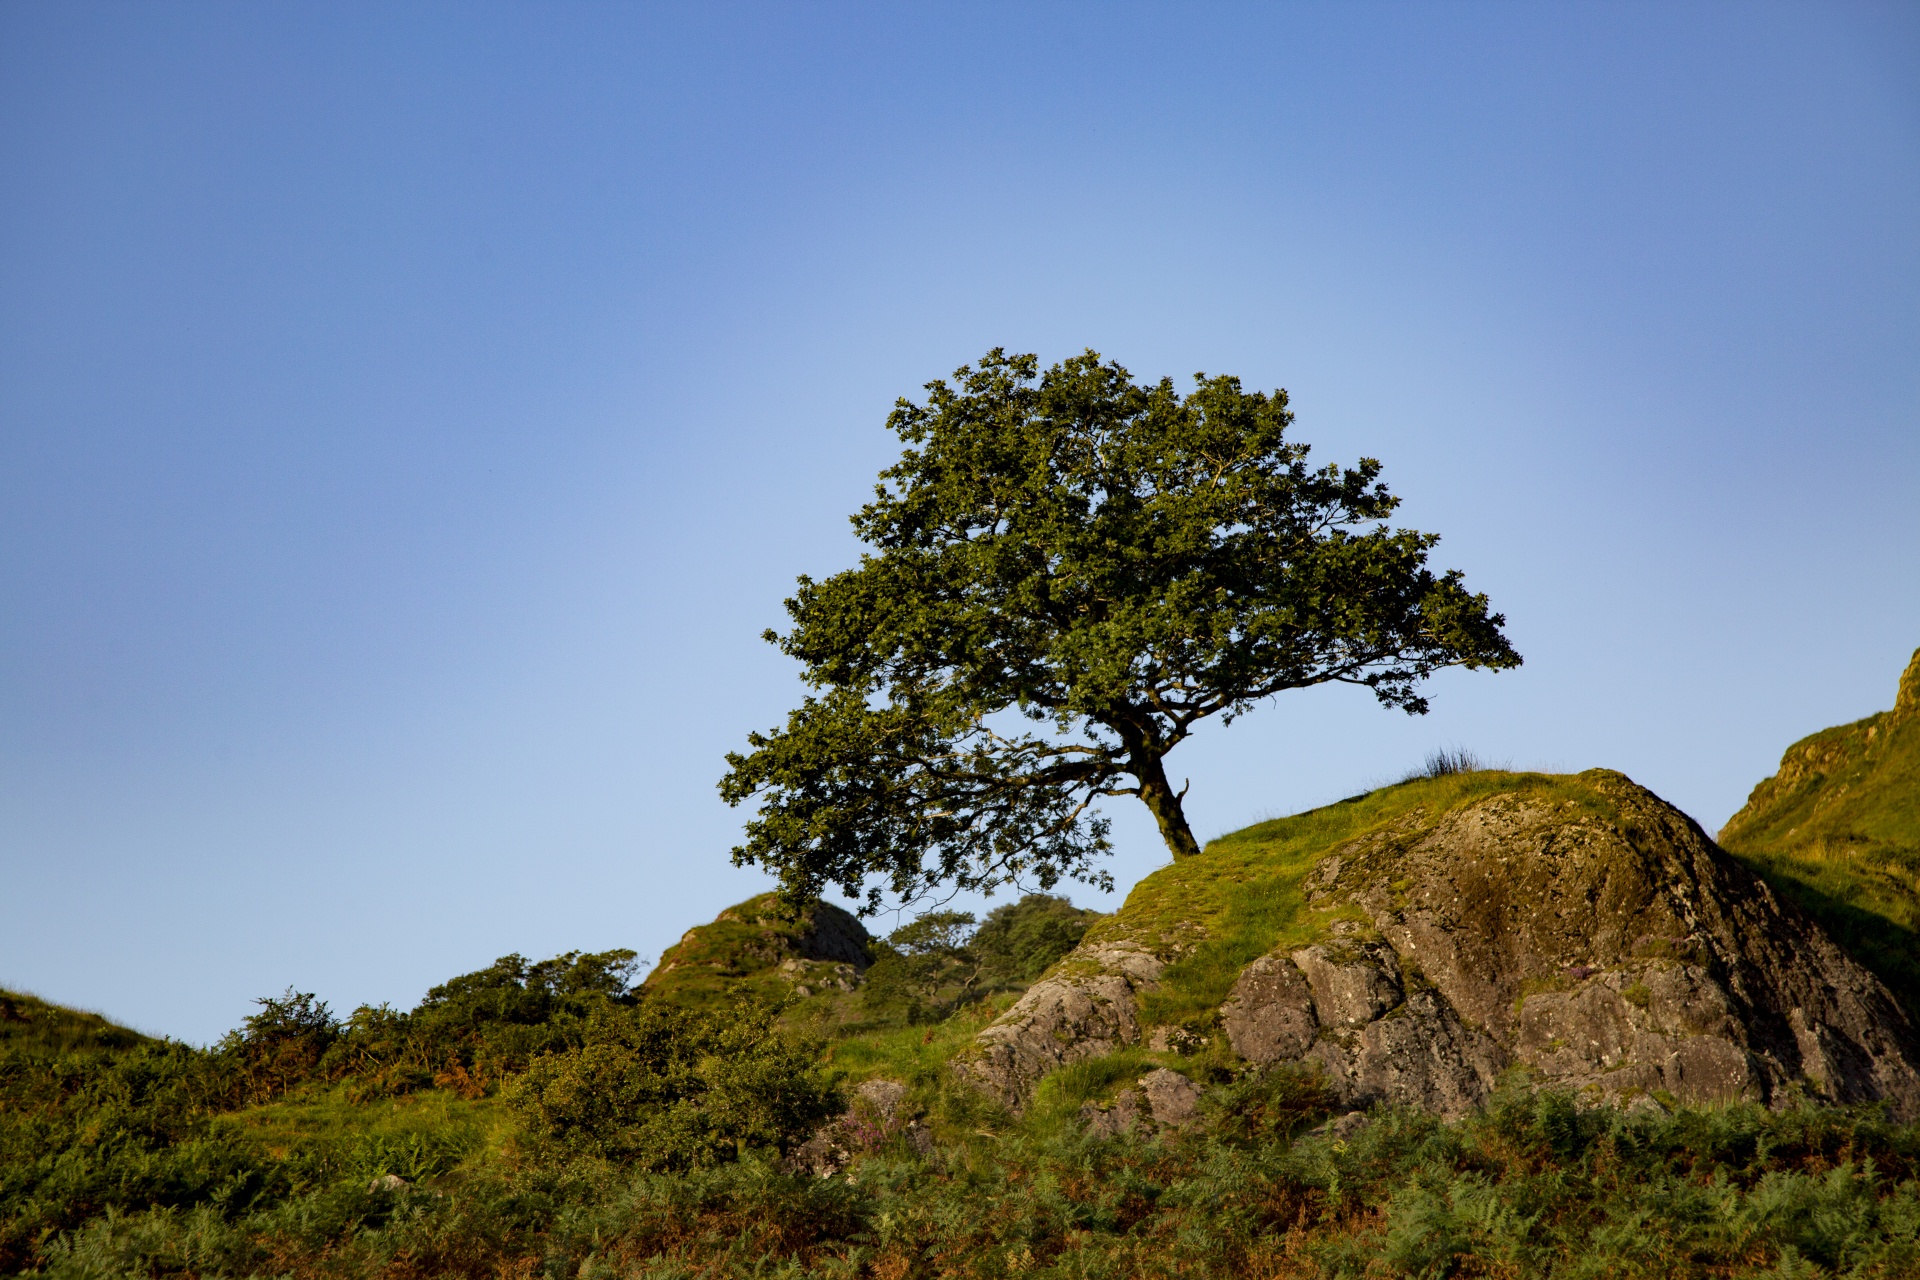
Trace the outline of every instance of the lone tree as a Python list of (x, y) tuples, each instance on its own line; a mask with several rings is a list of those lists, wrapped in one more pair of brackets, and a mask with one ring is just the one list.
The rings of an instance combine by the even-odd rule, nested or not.
[[(1331, 682), (1365, 685), (1383, 705), (1424, 714), (1418, 682), (1444, 666), (1507, 668), (1520, 664), (1485, 596), (1467, 592), (1456, 570), (1436, 576), (1425, 564), (1438, 536), (1383, 524), (1398, 502), (1380, 481), (1378, 461), (1309, 470), (1306, 445), (1290, 441), (1286, 392), (1246, 393), (1237, 378), (1200, 375), (1184, 399), (1168, 378), (1147, 386), (1091, 351), (1039, 372), (1036, 357), (994, 350), (947, 381), (929, 382), (925, 404), (899, 400), (887, 423), (909, 446), (852, 522), (872, 551), (856, 567), (818, 582), (804, 576), (786, 606), (793, 628), (765, 637), (802, 663), (814, 691), (779, 729), (749, 735), (750, 754), (731, 753), (720, 793), (731, 804), (759, 801), (733, 862), (775, 870), (789, 899), (808, 900), (832, 883), (854, 898), (875, 878), (904, 900), (946, 885), (977, 890), (1030, 877), (1049, 888), (1063, 875), (1105, 885), (1094, 859), (1108, 850), (1108, 825), (1092, 808), (1101, 797), (1136, 796), (1150, 809), (1175, 859), (1200, 852), (1163, 761), (1209, 715), (1227, 722), (1274, 693)], [(866, 890), (866, 911), (881, 904), (878, 885)]]

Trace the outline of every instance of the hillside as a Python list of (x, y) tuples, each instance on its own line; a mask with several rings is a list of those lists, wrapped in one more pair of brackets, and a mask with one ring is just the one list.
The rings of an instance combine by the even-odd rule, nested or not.
[(879, 936), (830, 904), (793, 916), (764, 894), (688, 930), (637, 988), (631, 951), (502, 960), (433, 988), (412, 1011), (362, 1007), (345, 1018), (290, 990), (209, 1051), (138, 1037), (101, 1019), (9, 995), (0, 1029), (0, 1269), (53, 1277), (348, 1276), (874, 1276), (1893, 1276), (1920, 1272), (1920, 1125), (1900, 1121), (1920, 1096), (1907, 1021), (1880, 984), (1675, 811), (1616, 773), (1569, 776), (1483, 772), (1422, 778), (1227, 836), (1144, 879), (1111, 917), (1035, 894), (974, 918), (936, 910)]
[(1420, 780), (1229, 836), (1141, 881), (1123, 908), (979, 1037), (958, 1067), (1007, 1106), (1021, 1108), (1060, 1068), (1121, 1061), (1207, 1083), (1253, 1065), (1298, 1064), (1316, 1071), (1345, 1106), (1395, 1104), (1459, 1116), (1485, 1104), (1506, 1072), (1519, 1068), (1538, 1083), (1630, 1103), (1709, 1104), (1745, 1099), (1776, 1105), (1801, 1094), (1839, 1102), (1887, 1101), (1909, 1117), (1920, 1113), (1920, 1045), (1886, 988), (1676, 810), (1620, 775), (1597, 769), (1573, 777), (1483, 772)]
[(150, 1038), (96, 1014), (54, 1005), (29, 994), (0, 989), (0, 1057), (12, 1058), (21, 1055), (53, 1055), (115, 1052), (154, 1042)]
[(1811, 735), (1787, 748), (1777, 773), (1755, 786), (1745, 806), (1722, 827), (1719, 843), (1751, 865), (1822, 924), (1830, 934), (1888, 982), (1909, 1010), (1920, 1010), (1920, 650), (1916, 652), (1900, 681), (1893, 709)]

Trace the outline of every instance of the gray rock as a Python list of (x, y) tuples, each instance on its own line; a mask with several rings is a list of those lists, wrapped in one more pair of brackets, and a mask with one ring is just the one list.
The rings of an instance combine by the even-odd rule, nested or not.
[(1153, 1120), (1157, 1126), (1166, 1129), (1178, 1128), (1192, 1122), (1199, 1114), (1198, 1104), (1202, 1089), (1185, 1075), (1160, 1067), (1138, 1080), (1138, 1085), (1145, 1098)]
[(878, 1149), (897, 1136), (904, 1135), (916, 1151), (925, 1154), (932, 1146), (931, 1133), (919, 1120), (908, 1115), (905, 1103), (907, 1087), (893, 1080), (874, 1079), (855, 1085), (848, 1110), (813, 1133), (806, 1142), (792, 1151), (786, 1159), (786, 1167), (793, 1171), (808, 1172), (820, 1177), (831, 1177), (847, 1168), (858, 1155)]
[(1312, 946), (1293, 952), (1290, 960), (1307, 978), (1318, 1023), (1331, 1028), (1367, 1026), (1401, 1004), (1403, 1000), (1398, 961), (1389, 948), (1379, 944), (1342, 942)]
[(1230, 1042), (1249, 1062), (1315, 1062), (1343, 1102), (1414, 1104), (1452, 1115), (1481, 1103), (1504, 1066), (1522, 1064), (1536, 1082), (1629, 1100), (1657, 1089), (1684, 1103), (1783, 1100), (1803, 1091), (1838, 1102), (1887, 1101), (1902, 1115), (1920, 1114), (1920, 1063), (1914, 1029), (1885, 988), (1683, 815), (1618, 774), (1592, 770), (1580, 777), (1610, 801), (1612, 817), (1523, 793), (1497, 795), (1423, 826), (1368, 836), (1325, 860), (1311, 882), (1318, 906), (1347, 901), (1366, 910), (1380, 941), (1346, 939), (1261, 958), (1244, 971), (1220, 1014)]
[(870, 963), (867, 931), (853, 915), (829, 903), (816, 902), (807, 911), (802, 932), (794, 939), (794, 946), (802, 958), (848, 966), (858, 973), (864, 973)]
[(1348, 1140), (1371, 1124), (1371, 1119), (1366, 1112), (1351, 1111), (1330, 1119), (1312, 1131), (1317, 1135), (1328, 1137), (1340, 1143)]
[(1121, 1090), (1109, 1106), (1103, 1107), (1093, 1102), (1084, 1103), (1078, 1113), (1092, 1135), (1100, 1137), (1110, 1137), (1132, 1131), (1142, 1120), (1141, 1096), (1135, 1089)]
[(370, 1194), (381, 1191), (398, 1192), (410, 1189), (413, 1184), (406, 1179), (396, 1174), (388, 1173), (373, 1179), (369, 1184), (367, 1189)]
[(1059, 1066), (1104, 1054), (1140, 1040), (1135, 996), (1156, 983), (1164, 967), (1154, 956), (1137, 948), (1105, 947), (1074, 954), (1096, 968), (1041, 980), (1033, 985), (1009, 1011), (977, 1035), (974, 1053), (957, 1061), (955, 1069), (1011, 1110), (1023, 1106), (1035, 1082)]
[(1320, 1029), (1309, 982), (1290, 958), (1276, 954), (1257, 958), (1242, 971), (1221, 1011), (1221, 1025), (1234, 1052), (1260, 1066), (1299, 1058), (1311, 1048)]
[(1445, 1116), (1457, 1116), (1483, 1103), (1492, 1091), (1505, 1058), (1491, 1039), (1463, 1025), (1450, 1007), (1431, 990), (1421, 989), (1384, 1016), (1357, 1028), (1347, 1025), (1328, 1028), (1304, 1058), (1321, 1069), (1337, 1101), (1352, 1108), (1380, 1103), (1417, 1106)]
[(906, 1096), (907, 1088), (903, 1083), (885, 1079), (872, 1079), (855, 1086), (854, 1093), (858, 1102), (863, 1103), (884, 1120), (894, 1119)]

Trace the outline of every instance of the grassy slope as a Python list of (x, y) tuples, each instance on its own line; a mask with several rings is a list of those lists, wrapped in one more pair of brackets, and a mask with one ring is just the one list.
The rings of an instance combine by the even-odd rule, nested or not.
[[(1606, 801), (1580, 777), (1482, 771), (1402, 783), (1311, 811), (1259, 824), (1211, 841), (1202, 856), (1165, 866), (1142, 880), (1116, 914), (1093, 925), (1087, 943), (1130, 943), (1176, 959), (1140, 1011), (1147, 1027), (1182, 1027), (1210, 1043), (1198, 1057), (1133, 1047), (1056, 1072), (1044, 1082), (1018, 1129), (1051, 1133), (1088, 1100), (1107, 1098), (1154, 1065), (1176, 1066), (1189, 1073), (1226, 1075), (1233, 1064), (1213, 1021), (1243, 965), (1280, 945), (1304, 945), (1324, 936), (1335, 919), (1358, 917), (1352, 909), (1314, 910), (1302, 890), (1310, 870), (1331, 851), (1382, 826), (1432, 825), (1452, 810), (1502, 792), (1531, 791), (1592, 806)], [(827, 982), (832, 965), (792, 961), (774, 935), (793, 932), (766, 894), (724, 911), (714, 922), (688, 930), (645, 983), (647, 991), (698, 1007), (747, 995), (789, 1001), (786, 1023), (826, 1041), (826, 1057), (853, 1082), (878, 1077), (907, 1081), (943, 1136), (1015, 1124), (953, 1086), (945, 1066), (973, 1046), (973, 1035), (1018, 1000), (1022, 987), (1000, 988), (935, 1025), (899, 1026), (872, 1022), (857, 992), (838, 991)], [(1070, 955), (1053, 972), (1069, 971), (1087, 962)]]
[[(1608, 802), (1581, 777), (1498, 771), (1479, 771), (1404, 782), (1296, 815), (1264, 822), (1209, 842), (1201, 856), (1164, 866), (1138, 883), (1117, 913), (1093, 926), (1084, 945), (1128, 944), (1178, 959), (1169, 964), (1157, 989), (1145, 994), (1140, 1011), (1144, 1026), (1179, 1028), (1207, 1043), (1194, 1054), (1160, 1053), (1138, 1045), (1055, 1071), (1041, 1083), (1022, 1128), (1043, 1133), (1056, 1129), (1086, 1101), (1106, 1099), (1155, 1065), (1173, 1067), (1198, 1078), (1230, 1078), (1237, 1065), (1217, 1028), (1217, 1012), (1245, 964), (1279, 946), (1298, 947), (1325, 937), (1336, 920), (1362, 918), (1351, 908), (1314, 909), (1303, 890), (1311, 869), (1337, 848), (1383, 827), (1431, 827), (1452, 811), (1495, 794), (1524, 791), (1610, 810)], [(1068, 972), (1086, 961), (1070, 956), (1055, 971)]]
[[(778, 967), (789, 956), (781, 941), (799, 935), (802, 927), (780, 913), (777, 895), (767, 892), (725, 910), (712, 922), (689, 929), (675, 945), (665, 950), (642, 986), (651, 996), (663, 996), (688, 1007), (704, 1007), (745, 996), (778, 1000), (787, 998), (804, 977)], [(822, 965), (801, 960), (802, 971), (809, 974)]]
[(643, 987), (650, 995), (699, 1009), (743, 997), (785, 1003), (784, 1023), (793, 1030), (825, 1042), (824, 1057), (852, 1083), (879, 1077), (908, 1082), (926, 1098), (942, 1092), (945, 1065), (971, 1042), (972, 1035), (1011, 1006), (1024, 988), (1015, 986), (988, 992), (944, 1021), (928, 1025), (890, 1025), (874, 1018), (858, 992), (841, 990), (836, 981), (843, 976), (832, 963), (795, 958), (781, 943), (800, 930), (780, 912), (776, 895), (769, 892), (728, 908), (708, 924), (696, 926), (665, 952)]
[(143, 1043), (153, 1043), (150, 1037), (113, 1023), (101, 1015), (55, 1005), (28, 994), (0, 989), (0, 1056), (49, 1056), (64, 1053), (108, 1052), (133, 1048)]
[(346, 1086), (304, 1089), (284, 1098), (217, 1117), (213, 1129), (255, 1145), (277, 1160), (304, 1156), (330, 1170), (347, 1169), (364, 1178), (392, 1172), (413, 1181), (446, 1173), (465, 1163), (483, 1164), (501, 1152), (511, 1134), (511, 1120), (499, 1097), (463, 1098), (448, 1090), (424, 1091), (391, 1100), (359, 1103), (350, 1099)]
[(1778, 772), (1755, 787), (1745, 806), (1722, 828), (1720, 842), (1815, 916), (1842, 945), (1886, 980), (1910, 1010), (1920, 1014), (1920, 654), (1918, 650), (1901, 680), (1894, 708), (1854, 723), (1824, 730), (1794, 744), (1784, 755)]

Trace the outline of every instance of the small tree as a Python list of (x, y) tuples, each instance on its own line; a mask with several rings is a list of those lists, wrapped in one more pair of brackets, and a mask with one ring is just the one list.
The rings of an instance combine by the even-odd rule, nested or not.
[[(1306, 445), (1290, 441), (1286, 392), (1246, 393), (1236, 378), (1199, 376), (1184, 399), (1168, 379), (1146, 386), (1091, 351), (1039, 373), (1035, 356), (994, 351), (947, 382), (930, 382), (925, 405), (899, 400), (888, 424), (910, 446), (852, 523), (873, 550), (856, 567), (819, 582), (804, 577), (786, 606), (794, 626), (766, 637), (804, 664), (810, 695), (779, 730), (750, 735), (751, 753), (729, 755), (722, 797), (760, 802), (733, 861), (776, 870), (789, 897), (806, 900), (831, 883), (853, 898), (876, 876), (905, 900), (945, 883), (979, 890), (1029, 875), (1048, 888), (1062, 875), (1104, 883), (1092, 862), (1108, 847), (1107, 824), (1091, 808), (1101, 797), (1134, 796), (1146, 803), (1176, 859), (1199, 850), (1163, 761), (1203, 718), (1226, 722), (1276, 693), (1331, 682), (1364, 685), (1385, 705), (1423, 714), (1419, 682), (1444, 666), (1508, 668), (1519, 664), (1484, 596), (1467, 592), (1457, 571), (1436, 576), (1425, 564), (1437, 536), (1384, 525), (1398, 502), (1378, 479), (1379, 462), (1309, 470)], [(881, 887), (867, 888), (867, 910), (879, 907)]]

